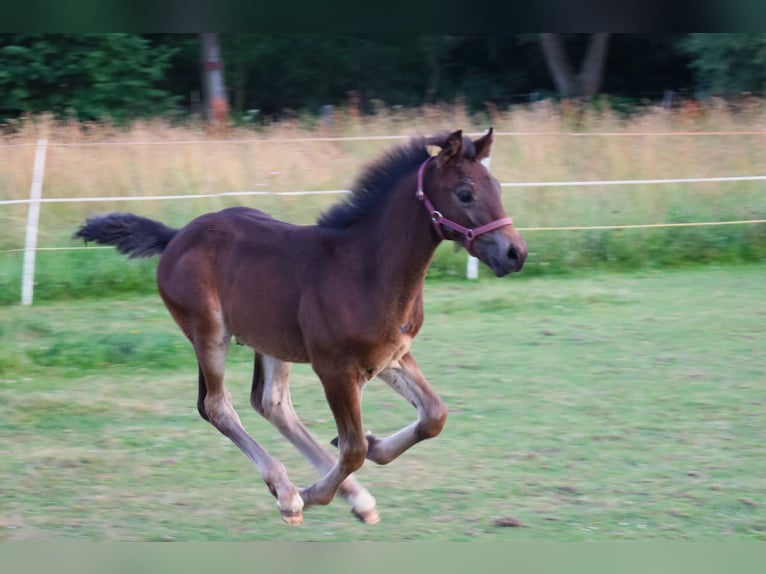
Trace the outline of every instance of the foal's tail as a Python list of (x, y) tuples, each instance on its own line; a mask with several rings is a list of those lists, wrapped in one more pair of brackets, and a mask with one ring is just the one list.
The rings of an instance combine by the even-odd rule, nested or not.
[(162, 253), (169, 243), (179, 230), (171, 228), (159, 222), (129, 213), (112, 212), (90, 218), (74, 233), (73, 238), (82, 238), (86, 243), (91, 241), (104, 245), (114, 245), (118, 251), (132, 258), (142, 258), (151, 257)]

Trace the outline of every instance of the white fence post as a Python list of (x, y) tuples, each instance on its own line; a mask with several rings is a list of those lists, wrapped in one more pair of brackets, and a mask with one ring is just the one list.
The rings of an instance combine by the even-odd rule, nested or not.
[(23, 265), (21, 301), (22, 305), (31, 305), (33, 298), (35, 263), (40, 207), (47, 149), (47, 139), (41, 139), (37, 141), (30, 195)]
[[(478, 265), (479, 262), (477, 258), (469, 254), (468, 255), (466, 270), (466, 277), (469, 279), (477, 279), (479, 270)], [(489, 171), (490, 165), (490, 158), (489, 156), (480, 161)]]

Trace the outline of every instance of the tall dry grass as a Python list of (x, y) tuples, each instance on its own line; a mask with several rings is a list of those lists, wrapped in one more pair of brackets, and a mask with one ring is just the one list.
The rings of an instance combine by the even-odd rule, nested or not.
[[(563, 181), (765, 175), (766, 133), (731, 134), (731, 132), (766, 132), (766, 104), (758, 99), (734, 111), (722, 102), (671, 110), (648, 108), (627, 118), (607, 108), (581, 112), (548, 102), (470, 116), (462, 105), (425, 107), (417, 110), (381, 109), (375, 116), (363, 116), (352, 108), (336, 109), (330, 125), (302, 117), (258, 127), (233, 127), (223, 134), (209, 134), (200, 123), (177, 125), (160, 121), (136, 122), (127, 128), (99, 124), (61, 123), (46, 117), (24, 119), (0, 138), (0, 199), (22, 199), (28, 197), (36, 139), (46, 137), (49, 143), (43, 196), (50, 198), (75, 197), (193, 195), (249, 190), (278, 191), (346, 189), (366, 163), (398, 141), (294, 141), (302, 138), (424, 134), (451, 128), (481, 133), (492, 124), (496, 131), (516, 134), (497, 137), (492, 154), (492, 171), (501, 182)], [(505, 189), (505, 204), (519, 226), (609, 225), (766, 217), (766, 193), (763, 182)], [(308, 223), (340, 196), (265, 197), (261, 196), (165, 201), (43, 204), (39, 246), (71, 246), (70, 234), (87, 215), (110, 210), (127, 210), (179, 225), (199, 214), (231, 205), (251, 205), (295, 223)], [(587, 264), (590, 258), (638, 262), (642, 242), (653, 242), (656, 253), (676, 237), (687, 243), (703, 232), (724, 248), (727, 241), (766, 243), (762, 226), (736, 230), (620, 232), (530, 235), (535, 260), (543, 266)], [(0, 206), (0, 251), (23, 247), (27, 206)]]

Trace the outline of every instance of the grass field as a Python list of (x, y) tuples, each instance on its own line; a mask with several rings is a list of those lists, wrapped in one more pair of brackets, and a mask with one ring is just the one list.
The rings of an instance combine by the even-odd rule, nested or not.
[[(766, 540), (766, 290), (766, 268), (760, 265), (624, 274), (583, 273), (575, 277), (514, 277), (501, 280), (429, 281), (426, 291), (427, 323), (412, 348), (423, 370), (451, 408), (443, 435), (415, 447), (386, 468), (367, 463), (357, 475), (377, 498), (383, 522), (370, 528), (355, 521), (341, 498), (326, 507), (308, 509), (302, 528), (283, 526), (271, 496), (244, 455), (196, 414), (196, 368), (193, 354), (155, 294), (54, 302), (29, 307), (5, 306), (0, 315), (0, 540), (486, 540)], [(295, 482), (303, 486), (315, 478), (307, 463), (247, 405), (251, 352), (234, 346), (229, 363), (228, 384), (245, 425), (264, 446), (285, 462)], [(380, 381), (371, 382), (364, 395), (365, 425), (381, 436), (410, 422), (415, 412)], [(333, 422), (311, 369), (298, 365), (292, 379), (295, 407), (322, 442), (335, 436)], [(495, 525), (505, 518), (521, 523), (515, 527)]]

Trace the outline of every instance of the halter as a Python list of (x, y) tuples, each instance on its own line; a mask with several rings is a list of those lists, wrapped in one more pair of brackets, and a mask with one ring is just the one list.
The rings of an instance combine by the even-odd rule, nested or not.
[(499, 228), (513, 223), (512, 218), (506, 216), (481, 226), (473, 229), (465, 227), (449, 219), (444, 217), (442, 213), (435, 209), (423, 190), (423, 176), (426, 165), (435, 157), (431, 156), (422, 163), (418, 171), (418, 188), (416, 194), (416, 198), (422, 202), (430, 215), (432, 223), (437, 234), (440, 239), (445, 239), (442, 228), (442, 226), (458, 233), (462, 234), (463, 238), (460, 242), (469, 252), (475, 239), (479, 236)]

